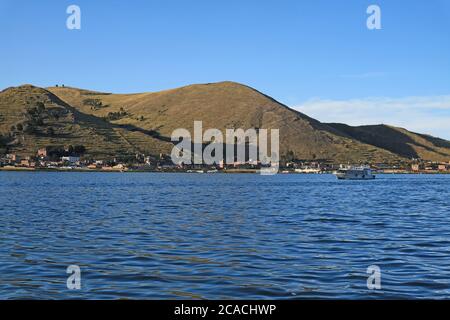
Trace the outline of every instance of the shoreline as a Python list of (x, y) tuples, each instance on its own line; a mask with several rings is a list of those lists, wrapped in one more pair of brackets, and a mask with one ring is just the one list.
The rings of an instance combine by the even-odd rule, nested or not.
[[(174, 173), (197, 174), (259, 174), (259, 170), (249, 169), (237, 169), (223, 170), (215, 172), (208, 172), (205, 170), (202, 172), (190, 172), (186, 170), (181, 171), (169, 170), (166, 171), (162, 170), (149, 170), (129, 169), (125, 170), (121, 169), (91, 169), (77, 168), (73, 169), (61, 168), (39, 168), (17, 167), (0, 167), (0, 172), (4, 171), (7, 172), (58, 172), (63, 173), (74, 172), (81, 173), (79, 172), (88, 173)], [(414, 172), (402, 171), (400, 172), (376, 172), (375, 175), (448, 175), (450, 172), (441, 172), (437, 171), (427, 172)], [(276, 174), (286, 175), (284, 174), (295, 175), (310, 175), (333, 174), (333, 172), (311, 173), (287, 172), (281, 171)]]

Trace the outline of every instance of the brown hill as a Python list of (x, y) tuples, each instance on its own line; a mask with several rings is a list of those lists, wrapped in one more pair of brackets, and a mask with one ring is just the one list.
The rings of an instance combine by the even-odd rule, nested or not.
[[(163, 137), (169, 137), (174, 129), (179, 128), (193, 129), (194, 120), (202, 120), (204, 128), (217, 128), (223, 130), (227, 128), (276, 128), (280, 129), (280, 153), (284, 156), (293, 157), (297, 159), (331, 159), (338, 162), (366, 162), (396, 161), (398, 157), (390, 152), (352, 139), (346, 135), (329, 126), (291, 109), (271, 98), (247, 86), (231, 82), (222, 82), (210, 84), (195, 85), (159, 92), (135, 94), (110, 94), (90, 92), (72, 88), (49, 88), (49, 90), (71, 105), (83, 112), (100, 117), (111, 117), (111, 115), (119, 115), (112, 118), (112, 123), (131, 126), (148, 131), (155, 132)], [(139, 136), (133, 142), (140, 145)]]
[(223, 82), (210, 84), (193, 85), (165, 91), (133, 94), (114, 94), (64, 87), (39, 88), (28, 85), (3, 90), (0, 94), (0, 152), (5, 149), (23, 154), (35, 154), (37, 148), (50, 145), (84, 145), (87, 150), (87, 155), (99, 158), (141, 153), (150, 154), (169, 153), (173, 146), (169, 139), (172, 131), (178, 128), (185, 128), (192, 131), (194, 121), (203, 120), (203, 128), (217, 128), (223, 130), (227, 128), (263, 128), (280, 130), (280, 153), (285, 159), (328, 160), (335, 162), (370, 163), (384, 162), (392, 163), (415, 157), (433, 160), (450, 160), (450, 142), (410, 132), (404, 129), (385, 126), (352, 127), (340, 124), (324, 124), (288, 107), (250, 87), (232, 82)]
[(386, 125), (373, 125), (352, 127), (344, 124), (339, 124), (333, 123), (328, 125), (350, 136), (354, 139), (364, 143), (370, 144), (390, 151), (406, 158), (420, 158), (425, 160), (440, 161), (449, 161), (450, 157), (450, 141), (445, 140), (427, 135), (411, 132), (405, 129)]
[(28, 85), (5, 89), (0, 94), (0, 133), (4, 145), (9, 151), (24, 155), (34, 155), (38, 149), (46, 146), (83, 145), (87, 150), (87, 156), (98, 157), (113, 157), (117, 155), (128, 155), (136, 153), (136, 148), (123, 137), (122, 133), (125, 129), (118, 128), (102, 119), (79, 111), (62, 100), (52, 93), (44, 89)]

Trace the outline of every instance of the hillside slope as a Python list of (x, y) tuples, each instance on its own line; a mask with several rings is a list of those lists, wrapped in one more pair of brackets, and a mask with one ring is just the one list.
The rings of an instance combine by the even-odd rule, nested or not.
[(376, 146), (388, 150), (401, 156), (409, 159), (416, 158), (420, 158), (425, 160), (440, 161), (449, 161), (450, 157), (450, 141), (448, 141), (430, 136), (411, 132), (405, 129), (386, 125), (373, 125), (353, 127), (343, 124), (332, 123), (328, 125), (333, 127), (338, 130), (345, 133), (358, 141)]
[(283, 159), (314, 160), (328, 160), (337, 163), (392, 163), (413, 158), (440, 161), (450, 161), (450, 141), (410, 132), (404, 129), (387, 126), (370, 126), (352, 127), (342, 124), (324, 124), (288, 107), (250, 87), (232, 82), (194, 85), (164, 91), (133, 94), (112, 94), (66, 87), (53, 87), (45, 89), (27, 85), (5, 89), (0, 92), (0, 152), (13, 152), (33, 156), (38, 148), (51, 145), (82, 145), (86, 147), (86, 155), (97, 158), (123, 156), (141, 153), (152, 155), (169, 154), (173, 146), (170, 140), (171, 133), (178, 128), (185, 128), (193, 132), (193, 121), (203, 121), (203, 129), (216, 128), (223, 130), (230, 128), (260, 128), (280, 130), (280, 152)]
[(194, 120), (202, 120), (204, 129), (215, 128), (222, 130), (229, 128), (255, 128), (280, 129), (280, 152), (282, 156), (289, 156), (298, 159), (331, 159), (337, 162), (371, 162), (394, 161), (400, 157), (388, 151), (357, 141), (329, 126), (291, 109), (269, 97), (247, 86), (232, 82), (223, 82), (211, 84), (193, 85), (161, 92), (134, 94), (106, 94), (71, 88), (49, 88), (47, 89), (81, 111), (99, 117), (110, 117), (116, 115), (111, 122), (115, 124), (128, 125), (148, 131), (155, 132), (161, 136), (168, 138), (174, 129), (185, 128), (192, 132)]
[(29, 85), (18, 86), (0, 91), (0, 134), (4, 143), (10, 152), (14, 152), (23, 155), (34, 155), (38, 149), (46, 146), (81, 145), (85, 147), (87, 151), (86, 155), (94, 157), (113, 157), (117, 155), (131, 155), (136, 153), (136, 148), (124, 138), (122, 132), (127, 130), (115, 126), (97, 117), (79, 111), (63, 101), (55, 95), (47, 90)]

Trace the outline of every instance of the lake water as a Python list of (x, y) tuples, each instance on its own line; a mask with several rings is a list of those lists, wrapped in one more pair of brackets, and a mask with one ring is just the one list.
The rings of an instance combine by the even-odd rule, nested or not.
[[(346, 299), (413, 298), (450, 298), (450, 175), (379, 175), (375, 181), (338, 181), (331, 175), (288, 175), (262, 176), (254, 174), (52, 173), (44, 172), (0, 172), (0, 298), (68, 299), (73, 298), (100, 299), (130, 298), (135, 299), (198, 298), (219, 299), (224, 298), (269, 299), (340, 298)], [(68, 290), (66, 269), (70, 264), (81, 267), (81, 290)], [(366, 271), (371, 264), (381, 268), (381, 290), (369, 290), (366, 283), (368, 275)]]

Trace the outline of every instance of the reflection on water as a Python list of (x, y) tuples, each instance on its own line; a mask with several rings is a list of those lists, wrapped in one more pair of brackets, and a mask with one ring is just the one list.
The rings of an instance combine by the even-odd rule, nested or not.
[[(450, 187), (450, 176), (400, 175), (380, 176), (374, 181), (337, 181), (332, 175), (284, 175), (270, 176), (234, 174), (68, 173), (0, 172), (0, 298), (94, 298), (98, 299), (125, 298), (220, 298), (275, 299), (310, 298), (450, 298)], [(82, 289), (77, 292), (66, 288), (66, 267), (73, 264), (80, 265), (82, 272)], [(374, 264), (380, 266), (382, 273), (382, 290), (374, 291), (366, 289), (367, 267)]]

